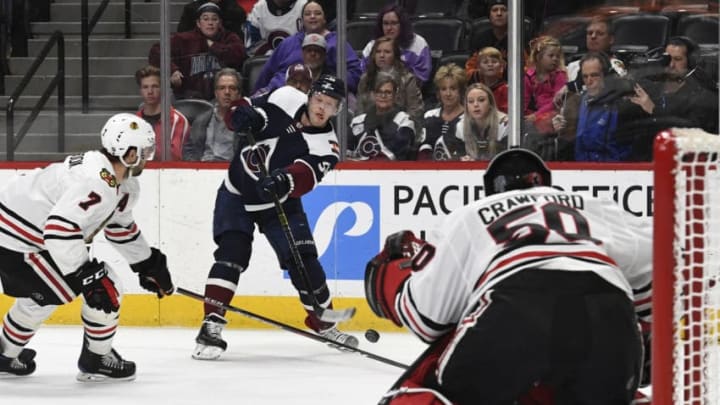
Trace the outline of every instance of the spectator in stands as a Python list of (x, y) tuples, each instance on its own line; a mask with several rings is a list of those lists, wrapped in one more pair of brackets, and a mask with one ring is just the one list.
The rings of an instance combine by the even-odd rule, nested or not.
[(634, 86), (635, 94), (629, 99), (652, 116), (643, 120), (636, 120), (630, 124), (636, 131), (626, 130), (621, 138), (633, 143), (631, 160), (652, 161), (653, 139), (658, 130), (674, 126), (683, 127), (699, 127), (711, 133), (718, 133), (718, 101), (717, 84), (713, 82), (708, 83), (704, 73), (698, 66), (698, 46), (688, 37), (672, 37), (668, 42), (664, 50), (671, 60), (661, 74), (636, 77), (639, 83)]
[(476, 55), (478, 68), (472, 76), (468, 77), (468, 81), (470, 84), (478, 82), (482, 83), (489, 87), (493, 92), (498, 109), (504, 113), (508, 113), (508, 88), (507, 83), (504, 78), (504, 73), (506, 64), (502, 54), (497, 48), (487, 47), (480, 50)]
[(272, 53), (284, 39), (298, 32), (302, 19), (302, 9), (307, 0), (259, 0), (254, 6), (248, 17), (247, 29), (245, 39), (245, 45), (250, 55), (263, 55)]
[[(303, 63), (290, 65), (284, 75), (283, 85), (289, 85), (305, 93), (309, 91), (314, 80), (311, 69)], [(267, 92), (262, 94), (254, 95), (251, 99), (252, 105), (261, 105), (266, 102), (272, 92)]]
[[(237, 34), (223, 29), (221, 23), (219, 6), (209, 1), (198, 8), (196, 27), (193, 31), (176, 33), (172, 35), (170, 40), (171, 52), (171, 75), (170, 79), (176, 99), (191, 98), (200, 98), (208, 100), (214, 98), (213, 85), (214, 73), (224, 67), (230, 67), (240, 69), (245, 58), (245, 49), (242, 41)], [(159, 67), (160, 63), (160, 46), (158, 42), (150, 49), (149, 60), (150, 64)]]
[[(302, 7), (303, 31), (284, 39), (265, 64), (256, 81), (252, 93), (267, 86), (277, 72), (285, 72), (290, 65), (303, 62), (301, 47), (306, 34), (315, 33), (322, 35), (326, 41), (326, 65), (331, 72), (335, 73), (337, 68), (337, 33), (327, 30), (323, 9), (317, 1), (310, 0)], [(350, 44), (345, 42), (347, 75), (346, 82), (349, 92), (355, 93), (361, 73), (360, 60)]]
[(498, 153), (507, 148), (508, 129), (508, 118), (506, 114), (498, 110), (491, 90), (485, 85), (481, 83), (476, 83), (468, 86), (465, 96), (465, 113), (461, 121), (461, 136), (465, 144), (465, 154), (459, 158), (463, 161), (482, 160), (490, 160)]
[[(608, 18), (604, 16), (596, 16), (591, 19), (586, 28), (586, 45), (588, 52), (601, 52), (609, 57), (610, 65), (610, 70), (609, 72), (621, 77), (627, 76), (627, 72), (623, 62), (611, 54), (611, 47), (614, 42), (614, 34), (612, 30), (612, 25)], [(580, 72), (580, 59), (572, 62), (567, 65), (567, 74), (568, 80), (567, 84), (556, 93), (554, 101), (558, 106), (568, 92), (579, 93), (582, 91), (583, 81)]]
[(370, 56), (375, 40), (384, 36), (388, 36), (395, 39), (398, 43), (401, 50), (401, 59), (409, 70), (415, 75), (421, 85), (429, 80), (432, 69), (432, 63), (429, 46), (423, 37), (413, 32), (413, 27), (407, 14), (401, 6), (396, 4), (387, 4), (379, 13), (377, 17), (375, 31), (375, 38), (368, 43), (363, 50), (362, 70), (366, 72)]
[(567, 84), (567, 76), (565, 69), (563, 55), (560, 42), (551, 36), (541, 36), (530, 41), (530, 53), (524, 77), (523, 98), (524, 117), (526, 122), (526, 126), (534, 126), (535, 131), (541, 134), (553, 133), (552, 119), (557, 113), (554, 101), (554, 97), (558, 90)]
[[(316, 80), (323, 74), (334, 74), (326, 64), (327, 57), (326, 52), (327, 44), (325, 38), (319, 34), (311, 33), (305, 35), (302, 46), (302, 64), (308, 68), (311, 75), (312, 81)], [(259, 90), (252, 95), (253, 100), (264, 97), (276, 89), (285, 85), (287, 77), (287, 70), (283, 72), (279, 72), (273, 77), (268, 86)]]
[(465, 71), (458, 65), (452, 63), (440, 67), (434, 77), (434, 83), (437, 93), (437, 97), (440, 101), (440, 106), (427, 111), (424, 116), (424, 125), (417, 159), (442, 161), (447, 160), (457, 160), (466, 155), (464, 140), (462, 136), (463, 131), (459, 128), (465, 110), (463, 100), (467, 83)]
[(240, 92), (241, 76), (234, 68), (223, 68), (215, 74), (214, 89), (215, 97), (213, 110), (204, 113), (197, 117), (193, 123), (190, 137), (183, 147), (183, 159), (189, 161), (230, 161), (237, 149), (240, 137), (227, 128), (224, 119), (225, 115), (230, 109), (234, 101), (242, 97)]
[[(161, 79), (160, 70), (156, 67), (149, 65), (136, 71), (135, 76), (143, 102), (136, 114), (152, 125), (156, 138), (156, 156), (163, 157), (163, 153), (165, 141), (162, 130), (161, 113), (162, 108), (161, 101), (160, 81)], [(169, 113), (170, 119), (170, 160), (182, 160), (182, 151), (183, 145), (190, 132), (190, 125), (186, 117), (174, 108), (170, 107)]]
[(507, 59), (508, 37), (507, 38), (508, 28), (508, 15), (507, 0), (491, 0), (486, 2), (488, 9), (488, 18), (491, 26), (490, 30), (473, 33), (470, 42), (471, 57), (467, 61), (465, 66), (468, 77), (473, 77), (478, 68), (476, 55), (482, 48), (491, 47), (497, 49), (502, 53), (503, 59)]
[(416, 78), (405, 66), (400, 58), (401, 52), (397, 40), (388, 36), (384, 36), (375, 40), (365, 72), (361, 77), (358, 89), (358, 98), (356, 114), (367, 112), (370, 108), (376, 104), (374, 96), (375, 82), (380, 72), (384, 72), (393, 75), (398, 86), (395, 96), (395, 104), (402, 110), (408, 113), (413, 121), (416, 135), (420, 135), (422, 127), (422, 119), (424, 108), (421, 91)]
[[(618, 97), (612, 90), (607, 77), (610, 63), (609, 59), (602, 52), (589, 52), (580, 59), (581, 76), (585, 90), (581, 97), (576, 127), (574, 160), (579, 161), (608, 162), (618, 162), (625, 161), (629, 158), (631, 151), (631, 144), (627, 142), (619, 142), (616, 137), (624, 120), (630, 118), (629, 113), (644, 114), (641, 110), (622, 97)], [(554, 119), (555, 131), (561, 131), (565, 125), (565, 119)]]
[(414, 158), (412, 150), (415, 138), (414, 125), (408, 113), (400, 109), (395, 103), (395, 95), (398, 90), (398, 84), (394, 76), (380, 71), (376, 78), (373, 94), (376, 103), (367, 112), (354, 117), (350, 123), (351, 128), (348, 141), (348, 157), (353, 160), (408, 160)]
[(209, 1), (219, 6), (220, 10), (220, 15), (224, 29), (236, 33), (239, 37), (243, 38), (243, 29), (247, 16), (245, 10), (241, 8), (235, 0), (192, 0), (184, 6), (177, 28), (177, 32), (185, 32), (194, 30), (196, 26), (197, 14), (197, 9), (201, 6)]

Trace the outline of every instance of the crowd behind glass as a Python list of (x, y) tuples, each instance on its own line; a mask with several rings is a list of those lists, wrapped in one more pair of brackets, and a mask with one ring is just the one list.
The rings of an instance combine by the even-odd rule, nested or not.
[[(508, 113), (522, 113), (520, 142), (549, 160), (599, 162), (651, 161), (652, 139), (659, 130), (674, 126), (700, 127), (711, 133), (718, 133), (717, 36), (708, 43), (687, 21), (700, 19), (717, 23), (717, 2), (709, 2), (698, 10), (684, 9), (681, 4), (643, 1), (607, 2), (546, 1), (542, 10), (526, 9), (523, 41), (522, 112), (508, 111), (507, 57), (508, 45), (508, 6), (506, 0), (455, 1), (452, 17), (422, 12), (421, 1), (379, 2), (374, 13), (362, 13), (367, 4), (347, 2), (347, 27), (366, 26), (367, 41), (354, 29), (347, 29), (343, 45), (336, 30), (336, 1), (266, 0), (243, 2), (231, 0), (192, 1), (185, 6), (177, 31), (170, 38), (171, 70), (168, 74), (173, 94), (171, 152), (165, 156), (173, 160), (228, 161), (238, 144), (234, 133), (226, 128), (223, 117), (235, 100), (242, 97), (261, 105), (275, 89), (289, 84), (305, 91), (323, 73), (335, 74), (340, 63), (345, 64), (348, 93), (346, 122), (333, 122), (345, 128), (343, 159), (358, 161), (392, 160), (459, 161), (487, 160), (508, 146)], [(160, 129), (160, 46), (159, 42), (149, 50), (148, 66), (139, 67), (136, 77), (144, 103), (138, 113)], [(444, 53), (433, 48), (439, 38), (424, 38), (414, 27), (422, 19), (442, 25), (462, 20), (463, 34), (458, 49)], [(642, 47), (626, 42), (627, 36), (643, 36), (626, 29), (629, 23), (636, 31), (657, 21), (667, 21), (661, 42)], [(190, 99), (203, 102), (205, 110), (187, 109)], [(344, 46), (346, 61), (337, 61), (337, 46)], [(629, 15), (636, 20), (623, 22)]]

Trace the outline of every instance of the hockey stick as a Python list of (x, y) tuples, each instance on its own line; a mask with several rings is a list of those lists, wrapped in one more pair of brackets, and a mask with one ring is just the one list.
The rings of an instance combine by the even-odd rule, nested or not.
[(219, 301), (209, 297), (204, 296), (180, 287), (176, 287), (176, 292), (189, 297), (202, 301), (206, 303), (225, 310), (241, 314), (251, 319), (265, 323), (279, 328), (311, 339), (320, 342), (339, 347), (346, 351), (354, 352), (374, 360), (403, 369), (408, 369), (407, 365), (395, 361), (354, 347), (346, 345), (324, 337), (292, 326), (254, 313), (231, 305), (227, 305)]
[[(354, 316), (357, 309), (353, 307), (341, 310), (336, 310), (322, 307), (318, 301), (313, 291), (311, 282), (297, 247), (296, 242), (292, 233), (287, 216), (278, 196), (271, 190), (272, 200), (282, 229), (289, 246), (294, 262), (311, 299), (314, 313), (319, 319), (325, 322), (335, 323), (348, 320)], [(268, 177), (269, 173), (264, 161), (260, 158), (260, 154), (255, 154), (258, 166), (263, 176)], [(257, 144), (253, 134), (249, 130), (246, 135), (253, 152), (257, 150)]]

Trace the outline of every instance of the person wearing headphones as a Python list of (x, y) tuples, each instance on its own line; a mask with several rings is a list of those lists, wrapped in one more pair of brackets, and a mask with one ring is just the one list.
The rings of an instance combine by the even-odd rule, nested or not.
[(669, 39), (665, 47), (665, 54), (669, 57), (669, 62), (661, 74), (649, 77), (640, 84), (635, 84), (635, 94), (630, 97), (630, 101), (638, 105), (652, 117), (632, 123), (638, 131), (625, 131), (633, 143), (633, 151), (632, 160), (652, 161), (652, 147), (655, 134), (660, 130), (670, 127), (696, 127), (712, 133), (718, 133), (718, 99), (716, 83), (707, 84), (701, 69), (698, 65), (699, 51), (698, 45), (689, 37), (677, 36)]
[[(608, 79), (611, 62), (605, 54), (600, 52), (589, 52), (580, 59), (580, 71), (579, 76), (583, 79), (583, 90), (580, 100), (575, 126), (574, 147), (574, 160), (579, 161), (606, 162), (619, 162), (628, 160), (632, 151), (630, 142), (626, 139), (620, 142), (616, 136), (623, 126), (623, 122), (631, 121), (648, 114), (624, 97), (618, 97), (613, 85)], [(553, 117), (553, 128), (559, 132), (567, 126), (567, 119), (573, 118), (560, 115)]]

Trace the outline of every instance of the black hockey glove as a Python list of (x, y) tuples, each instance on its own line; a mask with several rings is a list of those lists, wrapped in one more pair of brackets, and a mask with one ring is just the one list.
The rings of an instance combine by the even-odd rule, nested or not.
[(92, 308), (108, 313), (117, 312), (119, 309), (119, 293), (115, 286), (114, 282), (108, 277), (108, 272), (104, 263), (94, 259), (82, 265), (75, 273), (78, 282), (86, 304)]
[(174, 292), (174, 288), (169, 271), (167, 267), (167, 261), (166, 257), (159, 249), (151, 248), (151, 254), (149, 258), (143, 261), (130, 265), (133, 272), (138, 273), (139, 283), (146, 290), (156, 293), (159, 299)]
[(403, 326), (394, 307), (395, 298), (413, 271), (420, 271), (430, 262), (435, 252), (435, 247), (423, 240), (418, 238), (410, 231), (402, 231), (389, 235), (386, 239), (383, 250), (367, 263), (364, 281), (366, 299), (373, 312), (379, 317), (389, 319), (398, 326)]
[(273, 195), (280, 199), (291, 193), (294, 187), (292, 176), (282, 169), (276, 169), (268, 176), (262, 178), (256, 183), (258, 195), (265, 201), (273, 201)]
[(248, 131), (252, 133), (260, 132), (265, 127), (265, 119), (263, 115), (259, 113), (256, 109), (249, 105), (243, 105), (235, 108), (235, 110), (231, 112), (230, 129), (237, 131)]

